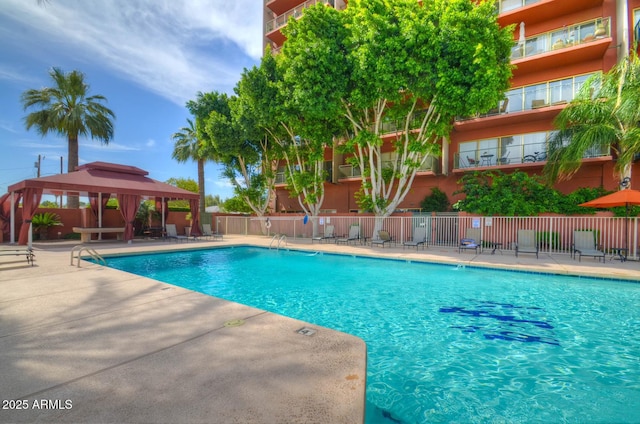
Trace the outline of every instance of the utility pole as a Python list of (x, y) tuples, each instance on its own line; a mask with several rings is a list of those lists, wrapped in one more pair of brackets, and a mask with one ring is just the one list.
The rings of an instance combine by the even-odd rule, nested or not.
[(38, 156), (38, 160), (36, 161), (34, 165), (37, 170), (37, 178), (40, 178), (41, 172), (41, 160), (42, 158), (40, 154)]

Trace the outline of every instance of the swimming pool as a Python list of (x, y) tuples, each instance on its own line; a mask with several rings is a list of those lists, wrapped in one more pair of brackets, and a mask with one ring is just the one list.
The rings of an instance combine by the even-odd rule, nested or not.
[(364, 339), (368, 346), (367, 423), (462, 422), (466, 423), (515, 422), (640, 422), (640, 284), (471, 268), (458, 269), (452, 266), (247, 247), (108, 258), (108, 266), (353, 334)]

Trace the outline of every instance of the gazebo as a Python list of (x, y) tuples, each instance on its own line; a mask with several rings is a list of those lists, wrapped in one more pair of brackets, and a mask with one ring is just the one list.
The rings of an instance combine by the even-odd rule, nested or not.
[(25, 245), (29, 241), (31, 219), (39, 205), (43, 194), (60, 194), (85, 196), (89, 198), (91, 208), (97, 217), (98, 227), (102, 227), (102, 212), (109, 198), (113, 195), (117, 198), (125, 224), (124, 241), (132, 240), (134, 233), (133, 224), (141, 199), (155, 199), (157, 209), (162, 211), (162, 224), (164, 228), (168, 200), (188, 200), (193, 220), (191, 235), (199, 237), (199, 195), (147, 177), (148, 172), (137, 167), (103, 162), (93, 162), (77, 167), (74, 172), (24, 180), (8, 187), (8, 193), (0, 198), (0, 219), (4, 221), (10, 220), (10, 241), (15, 243), (15, 214), (17, 205), (22, 197), (22, 223), (20, 227), (18, 244)]

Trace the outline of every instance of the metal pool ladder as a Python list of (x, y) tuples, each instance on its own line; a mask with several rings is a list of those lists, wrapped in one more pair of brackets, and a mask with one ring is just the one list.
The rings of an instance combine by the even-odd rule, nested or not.
[(287, 238), (285, 234), (279, 235), (280, 234), (275, 234), (272, 238), (269, 247), (270, 250), (277, 239), (277, 242), (276, 249), (279, 250), (281, 243), (284, 242), (285, 247), (287, 244)]
[[(73, 266), (74, 258), (77, 258), (77, 267), (80, 268), (80, 265), (83, 251), (89, 254), (90, 257), (96, 261), (96, 262), (106, 266), (107, 264), (105, 259), (94, 249), (83, 245), (75, 246), (71, 249), (70, 265)], [(74, 252), (76, 254), (74, 257)]]

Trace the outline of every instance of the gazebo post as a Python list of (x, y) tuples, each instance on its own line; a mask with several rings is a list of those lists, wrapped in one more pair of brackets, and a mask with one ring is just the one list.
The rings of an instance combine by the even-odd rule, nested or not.
[(10, 224), (10, 244), (15, 244), (15, 209), (16, 211), (15, 204), (15, 192), (12, 191), (10, 196), (11, 202)]
[(164, 231), (165, 227), (165, 198), (166, 197), (162, 196), (162, 212), (161, 216), (162, 226), (162, 231)]
[[(98, 227), (102, 229), (102, 192), (98, 192)], [(102, 234), (100, 231), (98, 234), (98, 240), (102, 240)]]

